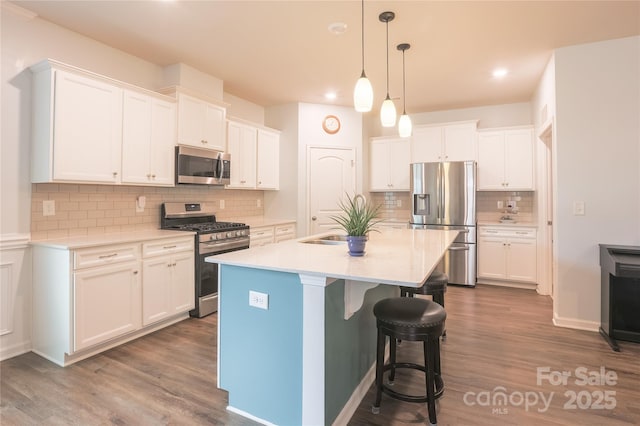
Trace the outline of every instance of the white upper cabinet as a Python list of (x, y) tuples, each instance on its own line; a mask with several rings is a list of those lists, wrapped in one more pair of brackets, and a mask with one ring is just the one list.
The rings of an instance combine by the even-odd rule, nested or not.
[(228, 151), (231, 156), (231, 170), (230, 183), (227, 187), (240, 188), (256, 188), (256, 164), (257, 142), (257, 133), (256, 128), (245, 124), (229, 121), (228, 124)]
[(420, 125), (414, 126), (413, 133), (411, 140), (411, 163), (425, 162), (464, 161), (476, 159), (476, 133), (477, 121), (467, 121), (465, 122), (460, 122), (431, 125)]
[(175, 103), (157, 99), (141, 93), (125, 90), (123, 105), (122, 165), (122, 183), (162, 186), (174, 186), (174, 179), (176, 128), (176, 108)]
[(259, 127), (244, 122), (228, 120), (227, 139), (228, 151), (231, 155), (231, 172), (230, 183), (226, 188), (244, 189), (279, 190), (279, 131)]
[(103, 81), (46, 66), (42, 66), (34, 70), (33, 86), (33, 109), (32, 182), (79, 182), (116, 183), (120, 182), (121, 160), (122, 104), (122, 89)]
[(279, 190), (279, 150), (280, 142), (279, 133), (261, 129), (257, 129), (257, 181), (256, 183), (257, 189), (274, 190)]
[(406, 191), (410, 191), (410, 139), (396, 137), (390, 138), (382, 137), (372, 139), (370, 145), (370, 191), (375, 192), (383, 192)]
[(226, 108), (180, 92), (178, 94), (178, 142), (179, 144), (214, 150), (225, 151), (226, 146), (225, 142)]
[(173, 179), (176, 113), (174, 100), (165, 96), (54, 61), (46, 60), (31, 67), (33, 74), (32, 161), (31, 166), (32, 182), (60, 182), (118, 184), (122, 183), (167, 186), (174, 186)]
[(534, 182), (533, 171), (534, 167), (533, 146), (533, 129), (530, 125), (525, 127), (483, 130), (478, 131), (478, 164), (477, 168), (478, 178), (478, 190), (503, 191), (534, 190)]

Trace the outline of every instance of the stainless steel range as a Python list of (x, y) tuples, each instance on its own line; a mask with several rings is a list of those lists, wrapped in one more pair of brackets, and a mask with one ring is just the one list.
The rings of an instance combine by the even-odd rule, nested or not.
[(248, 225), (242, 223), (222, 222), (217, 222), (212, 206), (205, 203), (185, 203), (172, 202), (161, 205), (161, 229), (192, 231), (196, 232), (195, 251), (195, 309), (189, 312), (192, 317), (202, 317), (217, 311), (218, 303), (218, 264), (203, 261), (207, 256), (249, 248), (250, 241)]

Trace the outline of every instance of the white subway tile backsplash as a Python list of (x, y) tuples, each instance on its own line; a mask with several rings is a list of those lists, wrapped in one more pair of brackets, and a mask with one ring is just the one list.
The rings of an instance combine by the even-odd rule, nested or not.
[[(200, 201), (210, 203), (217, 207), (220, 199), (225, 199), (225, 209), (215, 213), (219, 221), (231, 221), (241, 217), (263, 216), (264, 212), (264, 204), (263, 191), (243, 190), (227, 190), (202, 186), (190, 186), (169, 188), (124, 186), (60, 184), (32, 184), (31, 229), (31, 238), (35, 240), (82, 235), (92, 235), (116, 232), (159, 229), (160, 225), (160, 210), (162, 202), (187, 202)], [(56, 214), (52, 216), (42, 216), (42, 204), (43, 200), (56, 200)], [(144, 212), (135, 212), (136, 200), (141, 194), (147, 198)], [(256, 207), (259, 199), (261, 207)]]

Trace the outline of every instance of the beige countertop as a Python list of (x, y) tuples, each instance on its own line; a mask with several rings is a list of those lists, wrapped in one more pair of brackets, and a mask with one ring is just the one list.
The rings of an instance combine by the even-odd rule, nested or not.
[(186, 231), (158, 230), (147, 230), (145, 231), (126, 232), (106, 234), (99, 234), (87, 236), (78, 236), (45, 240), (34, 240), (30, 242), (31, 245), (70, 250), (107, 245), (116, 244), (132, 243), (166, 238), (192, 236), (196, 232)]
[(294, 219), (274, 219), (266, 218), (258, 217), (260, 218), (250, 217), (244, 218), (235, 218), (234, 221), (244, 223), (252, 227), (272, 226), (276, 226), (290, 223), (294, 223), (297, 221)]
[(334, 244), (311, 244), (303, 242), (322, 235), (337, 234), (335, 231), (282, 242), (275, 245), (267, 245), (208, 257), (206, 261), (215, 263), (333, 278), (396, 285), (419, 287), (433, 270), (449, 246), (458, 235), (457, 231), (399, 229), (392, 228), (370, 233), (365, 252), (363, 257), (349, 256), (346, 242)]

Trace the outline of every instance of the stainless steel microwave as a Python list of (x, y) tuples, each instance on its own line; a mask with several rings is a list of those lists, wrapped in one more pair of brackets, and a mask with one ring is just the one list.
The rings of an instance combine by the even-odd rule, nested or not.
[(230, 183), (230, 154), (219, 151), (195, 148), (184, 146), (176, 146), (176, 184), (226, 185)]

